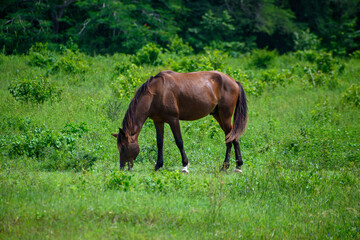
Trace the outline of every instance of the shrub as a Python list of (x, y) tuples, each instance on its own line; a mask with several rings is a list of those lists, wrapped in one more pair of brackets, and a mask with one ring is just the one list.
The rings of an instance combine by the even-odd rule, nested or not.
[(356, 106), (356, 107), (360, 107), (360, 86), (358, 85), (353, 84), (343, 93), (342, 97), (342, 101), (345, 103)]
[(300, 51), (301, 50), (297, 51), (293, 54), (300, 60), (303, 61), (307, 61), (312, 63), (315, 62), (316, 58), (317, 58), (318, 52), (315, 50), (306, 50)]
[(157, 60), (162, 51), (162, 49), (155, 44), (153, 43), (148, 43), (139, 50), (138, 51), (135, 55), (132, 60), (136, 65), (148, 64), (153, 65), (157, 65), (159, 62)]
[(56, 62), (56, 57), (54, 53), (48, 49), (48, 45), (46, 42), (45, 44), (41, 43), (35, 43), (30, 49), (28, 54), (30, 58), (30, 60), (29, 64), (33, 66), (44, 67), (46, 68), (49, 67)]
[(48, 100), (52, 101), (61, 99), (60, 98), (62, 90), (53, 82), (46, 78), (40, 75), (39, 79), (37, 76), (35, 79), (25, 79), (21, 81), (15, 81), (10, 84), (8, 88), (11, 95), (18, 101), (33, 102), (38, 103), (42, 103)]
[(315, 70), (309, 66), (306, 66), (304, 69), (307, 79), (309, 82), (313, 87), (317, 87), (325, 85), (332, 89), (335, 88), (338, 84), (335, 74), (332, 72), (326, 74), (319, 70)]
[(260, 77), (264, 83), (274, 88), (277, 86), (283, 86), (287, 83), (285, 82), (289, 82), (293, 79), (292, 78), (290, 71), (285, 69), (285, 70), (278, 71), (275, 69), (270, 69), (262, 72)]
[(220, 50), (228, 54), (232, 57), (239, 57), (241, 53), (245, 53), (251, 50), (248, 48), (244, 42), (236, 42), (238, 41), (230, 42), (216, 41), (212, 41), (210, 44), (209, 48), (213, 49), (214, 50)]
[(198, 71), (198, 69), (200, 69), (202, 65), (199, 58), (194, 56), (195, 57), (184, 57), (178, 61), (176, 61), (172, 62), (171, 67), (171, 69), (177, 72), (191, 72)]
[(204, 56), (201, 58), (203, 65), (209, 68), (205, 70), (215, 70), (222, 71), (223, 68), (224, 70), (224, 63), (227, 58), (228, 58), (228, 54), (218, 50), (211, 50), (207, 49), (206, 52), (205, 56)]
[(78, 171), (82, 169), (87, 169), (91, 167), (98, 158), (90, 151), (85, 151), (81, 143), (80, 143), (89, 130), (87, 128), (85, 123), (75, 124), (68, 124), (60, 131), (55, 131), (49, 128), (45, 125), (37, 126), (31, 123), (31, 120), (23, 120), (18, 123), (17, 127), (20, 133), (15, 135), (6, 135), (2, 137), (7, 140), (3, 143), (2, 150), (6, 149), (8, 155), (11, 157), (25, 156), (39, 160), (42, 169), (49, 170), (61, 170), (72, 169)]
[(350, 57), (356, 59), (360, 59), (360, 50), (357, 50), (353, 52), (350, 54)]
[(265, 49), (256, 49), (252, 51), (252, 55), (251, 59), (250, 64), (258, 68), (266, 68), (270, 65), (273, 60), (277, 55), (277, 53), (275, 50), (271, 51), (269, 51)]
[(88, 63), (85, 59), (85, 54), (82, 53), (78, 51), (75, 51), (75, 52), (70, 49), (66, 48), (64, 48), (61, 56), (56, 62), (51, 70), (54, 72), (63, 71), (67, 73), (79, 74), (83, 74), (84, 73), (90, 69)]
[(325, 52), (320, 52), (317, 56), (315, 60), (317, 66), (317, 70), (318, 70), (324, 73), (328, 73), (334, 70), (335, 61), (333, 58), (331, 53)]
[(211, 50), (207, 49), (206, 53), (204, 55), (198, 56), (184, 57), (178, 61), (174, 61), (171, 65), (171, 67), (174, 71), (181, 72), (207, 71), (216, 70), (222, 71), (224, 68), (224, 64), (226, 57), (227, 59), (227, 54), (222, 52), (218, 50)]
[(303, 50), (301, 51), (308, 50), (314, 50), (319, 49), (321, 41), (320, 40), (315, 34), (311, 33), (309, 29), (305, 30), (307, 31), (295, 32), (294, 35), (294, 49), (297, 50)]
[(114, 65), (113, 69), (114, 75), (114, 76), (118, 76), (120, 74), (127, 74), (127, 71), (131, 69), (132, 68), (134, 64), (126, 62), (116, 62)]
[(174, 53), (180, 56), (188, 55), (192, 53), (193, 53), (193, 49), (189, 44), (188, 42), (184, 43), (182, 38), (180, 38), (177, 34), (176, 36), (170, 39), (170, 43), (167, 46), (167, 51), (171, 53)]
[(141, 84), (147, 80), (150, 75), (149, 73), (144, 71), (143, 67), (135, 65), (136, 64), (130, 64), (132, 65), (126, 67), (127, 69), (122, 71), (125, 71), (117, 77), (116, 78), (112, 84), (112, 92), (114, 97), (118, 99), (122, 99), (123, 98), (127, 99), (131, 98), (134, 94), (136, 90)]
[(246, 93), (247, 94), (256, 96), (260, 96), (263, 92), (265, 85), (265, 84), (263, 81), (249, 77), (249, 75), (243, 71), (239, 69), (238, 69), (229, 73), (230, 76), (236, 80), (242, 83), (242, 85)]

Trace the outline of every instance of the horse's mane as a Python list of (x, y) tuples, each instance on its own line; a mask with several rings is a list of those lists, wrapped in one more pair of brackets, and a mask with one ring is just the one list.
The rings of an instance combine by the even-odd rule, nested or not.
[(151, 75), (150, 77), (146, 82), (142, 84), (136, 92), (134, 97), (130, 103), (128, 108), (125, 114), (122, 124), (123, 129), (125, 132), (129, 129), (131, 129), (134, 123), (134, 119), (133, 116), (138, 104), (137, 104), (139, 99), (144, 95), (148, 93), (149, 93), (149, 83), (153, 78)]

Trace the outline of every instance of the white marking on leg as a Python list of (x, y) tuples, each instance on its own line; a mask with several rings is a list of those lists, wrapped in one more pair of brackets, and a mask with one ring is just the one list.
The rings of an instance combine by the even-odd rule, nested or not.
[(187, 166), (183, 167), (181, 171), (181, 172), (185, 173), (189, 173), (188, 168), (188, 164)]
[(234, 172), (237, 173), (242, 173), (242, 171), (243, 170), (239, 169), (236, 168)]

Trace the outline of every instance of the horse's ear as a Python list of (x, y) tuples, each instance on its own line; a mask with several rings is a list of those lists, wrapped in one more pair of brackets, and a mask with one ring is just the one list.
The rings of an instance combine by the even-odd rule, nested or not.
[(122, 130), (124, 129), (119, 128), (119, 134), (124, 137), (127, 137), (127, 134)]
[(112, 137), (113, 136), (117, 138), (118, 136), (118, 134), (114, 133), (112, 133)]
[(119, 128), (119, 134), (121, 141), (129, 142), (127, 141), (129, 141), (129, 136), (123, 129)]

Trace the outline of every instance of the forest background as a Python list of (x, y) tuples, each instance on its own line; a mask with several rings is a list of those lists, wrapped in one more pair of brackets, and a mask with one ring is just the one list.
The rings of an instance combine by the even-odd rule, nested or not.
[(359, 48), (360, 41), (359, 0), (246, 0), (242, 1), (234, 0), (219, 1), (215, 0), (202, 0), (196, 1), (182, 0), (158, 1), (138, 0), (125, 0), (121, 1), (111, 0), (32, 0), (28, 1), (20, 0), (1, 0), (0, 5), (0, 45), (5, 53), (24, 53), (36, 42), (48, 42), (51, 49), (57, 49), (60, 44), (65, 44), (70, 37), (79, 47), (82, 52), (93, 54), (134, 53), (149, 42), (155, 43), (164, 47), (177, 35), (190, 45), (197, 52), (202, 51), (205, 46), (211, 46), (220, 50), (228, 50), (234, 52), (246, 52), (256, 48), (276, 49), (280, 53), (307, 48), (315, 48), (320, 47), (339, 55), (350, 53)]

